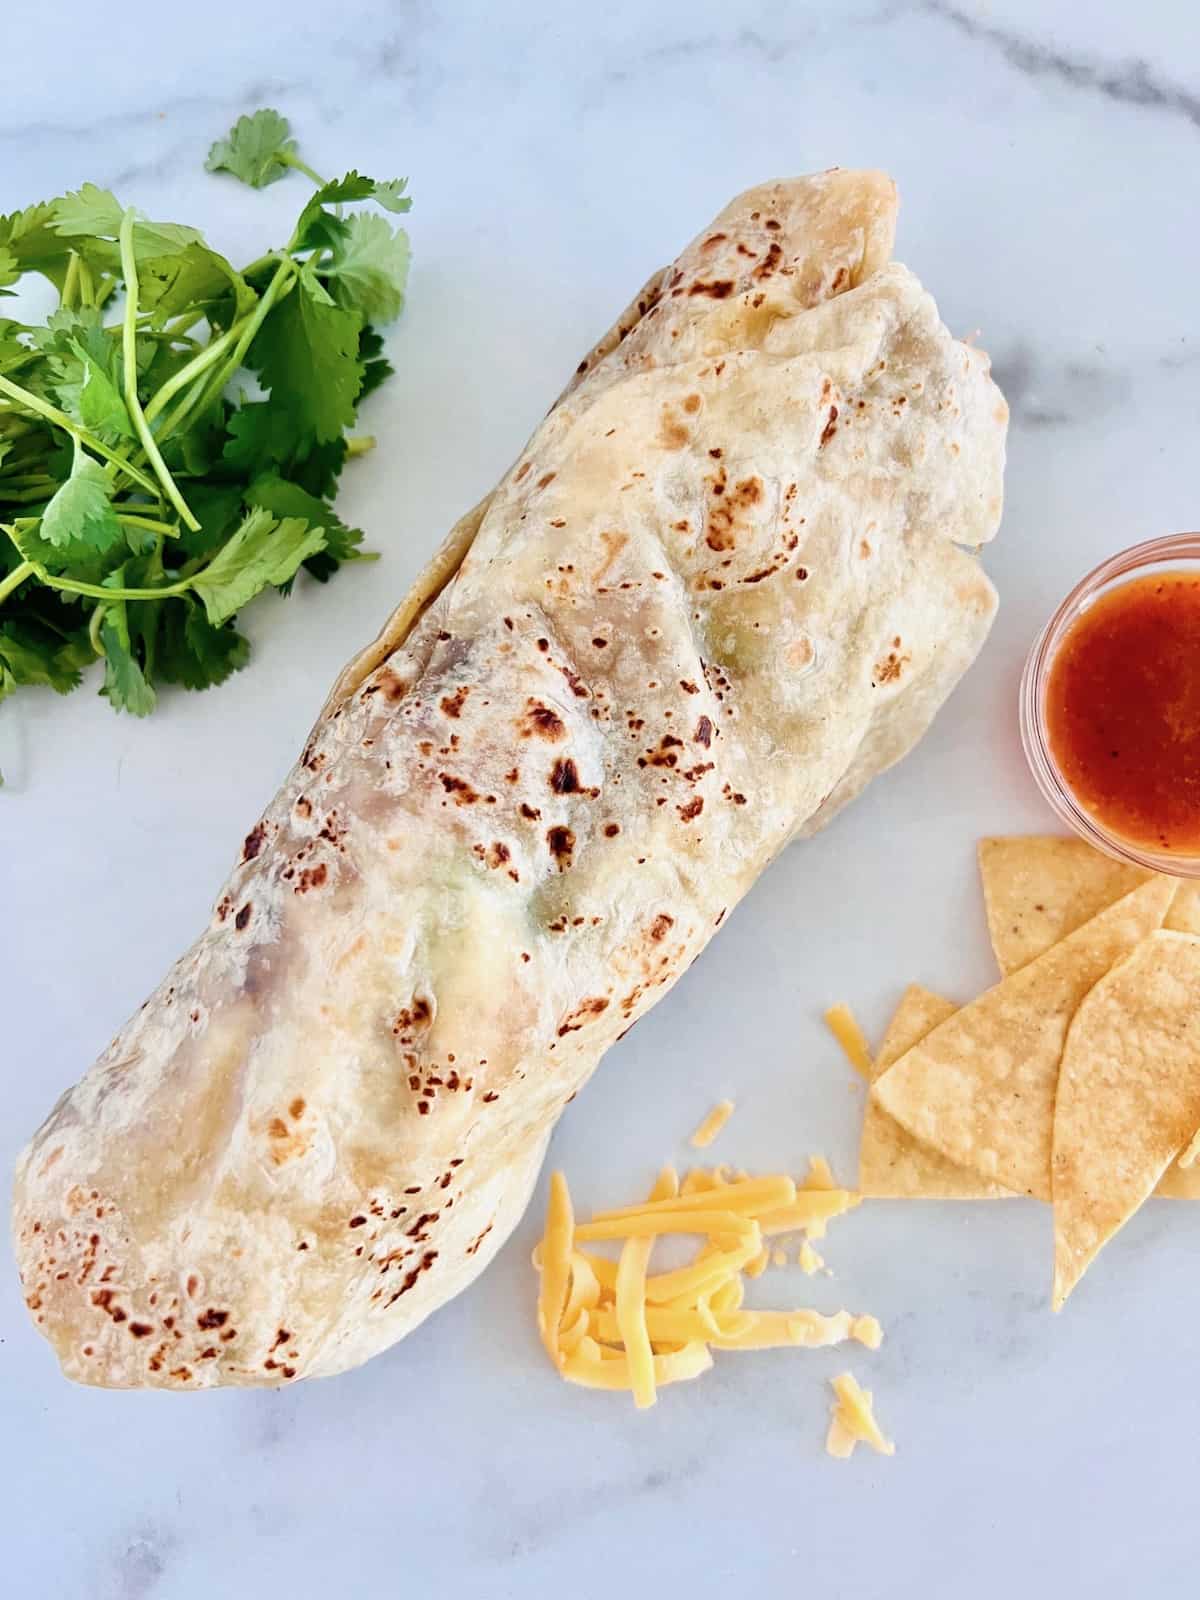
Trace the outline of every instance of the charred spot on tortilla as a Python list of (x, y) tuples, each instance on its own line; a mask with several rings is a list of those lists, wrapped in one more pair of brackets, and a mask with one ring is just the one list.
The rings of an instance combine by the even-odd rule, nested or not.
[(606, 997), (594, 997), (585, 1000), (565, 1017), (557, 1030), (558, 1037), (563, 1037), (572, 1032), (578, 1031), (609, 1008), (610, 1000)]
[(266, 836), (266, 824), (260, 821), (246, 837), (243, 844), (242, 857), (243, 862), (251, 861), (258, 855)]
[(550, 775), (550, 789), (557, 794), (577, 793), (581, 788), (578, 770), (573, 758), (564, 758), (556, 761)]
[(576, 842), (575, 833), (566, 825), (557, 825), (549, 829), (546, 836), (549, 850), (560, 872), (565, 871), (571, 865)]
[(530, 697), (526, 702), (526, 706), (518, 725), (519, 732), (523, 738), (537, 737), (553, 742), (559, 742), (566, 737), (566, 725), (557, 712), (543, 702)]
[(479, 801), (481, 797), (465, 779), (442, 771), (438, 776), (446, 794), (452, 796), (456, 805), (461, 806), (473, 805)]

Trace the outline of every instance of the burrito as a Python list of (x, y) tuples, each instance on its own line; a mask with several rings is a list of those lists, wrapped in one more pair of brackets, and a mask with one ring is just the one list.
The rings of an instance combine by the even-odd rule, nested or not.
[(1006, 409), (982, 352), (952, 340), (913, 274), (890, 260), (897, 201), (885, 175), (837, 171), (749, 190), (652, 279), (590, 353), (498, 488), (460, 522), (378, 640), (343, 672), (281, 792), (248, 832), (207, 928), (82, 1080), (61, 1099), (18, 1160), (14, 1238), (26, 1305), (70, 1378), (105, 1386), (271, 1385), (348, 1370), (393, 1344), (482, 1271), (524, 1212), (555, 1121), (607, 1051), (696, 958), (755, 879), (789, 841), (812, 832), (916, 742), (985, 639), (996, 601), (976, 553), (1000, 520)]

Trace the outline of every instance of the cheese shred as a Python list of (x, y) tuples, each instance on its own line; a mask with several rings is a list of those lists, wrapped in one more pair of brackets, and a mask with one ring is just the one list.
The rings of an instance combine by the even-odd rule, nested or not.
[(824, 1020), (854, 1069), (869, 1082), (872, 1076), (872, 1056), (861, 1029), (848, 1005), (839, 1002), (824, 1012)]
[(734, 1102), (724, 1098), (712, 1109), (693, 1133), (689, 1142), (695, 1148), (705, 1148), (710, 1145), (725, 1125), (735, 1109)]
[[(586, 1387), (631, 1393), (638, 1408), (653, 1406), (662, 1387), (699, 1376), (712, 1365), (713, 1352), (819, 1348), (851, 1341), (876, 1350), (883, 1334), (875, 1318), (841, 1311), (743, 1309), (745, 1282), (783, 1254), (763, 1242), (776, 1234), (802, 1232), (800, 1264), (810, 1273), (822, 1264), (808, 1240), (823, 1233), (828, 1220), (859, 1204), (859, 1194), (837, 1187), (825, 1160), (815, 1156), (801, 1185), (787, 1176), (753, 1176), (720, 1168), (691, 1170), (681, 1178), (672, 1166), (663, 1168), (644, 1202), (594, 1213), (590, 1221), (577, 1224), (565, 1176), (557, 1171), (551, 1177), (544, 1236), (532, 1255), (540, 1277), (538, 1327), (544, 1346), (564, 1380)], [(848, 1373), (834, 1380), (836, 1406), (826, 1445), (833, 1454), (848, 1454), (860, 1439), (889, 1454), (892, 1448), (874, 1422), (870, 1396)], [(653, 1274), (648, 1269), (657, 1240), (665, 1236), (696, 1239), (692, 1260)], [(620, 1244), (617, 1258), (591, 1250), (591, 1245)]]
[(872, 1392), (862, 1389), (851, 1373), (846, 1372), (831, 1380), (835, 1398), (826, 1443), (827, 1453), (840, 1458), (850, 1457), (857, 1442), (867, 1443), (880, 1454), (891, 1456), (895, 1453), (895, 1445), (884, 1437), (874, 1416)]

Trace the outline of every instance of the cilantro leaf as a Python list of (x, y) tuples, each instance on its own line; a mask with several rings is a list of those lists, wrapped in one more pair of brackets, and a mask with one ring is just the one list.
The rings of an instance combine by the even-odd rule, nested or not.
[(219, 684), (247, 664), (250, 653), (249, 642), (228, 623), (214, 627), (198, 607), (188, 599), (166, 603), (159, 637), (156, 670), (163, 681), (178, 684), (189, 690), (202, 690)]
[(171, 543), (188, 560), (212, 555), (236, 527), (242, 510), (243, 486), (240, 482), (226, 483), (208, 481), (189, 486), (189, 505), (201, 525), (197, 533), (181, 526), (178, 538)]
[[(34, 563), (55, 574), (69, 572), (73, 577), (95, 584), (104, 574), (104, 559), (92, 545), (78, 538), (68, 537), (62, 544), (54, 545), (42, 537), (37, 525), (26, 524), (12, 529), (9, 536), (23, 559)], [(64, 601), (73, 601), (75, 597), (63, 594)]]
[(265, 107), (252, 115), (240, 117), (226, 137), (218, 140), (211, 147), (204, 166), (210, 172), (226, 171), (253, 188), (263, 188), (285, 176), (297, 151), (288, 120), (276, 111)]
[(209, 622), (216, 626), (228, 619), (265, 587), (286, 583), (292, 577), (303, 561), (325, 547), (324, 531), (312, 528), (301, 518), (284, 518), (281, 522), (262, 509), (254, 509), (248, 514), (237, 531), (206, 568), (201, 569), (191, 580), (192, 588), (203, 602)]
[(98, 553), (103, 553), (121, 539), (122, 532), (111, 502), (111, 487), (104, 469), (93, 459), (77, 448), (70, 476), (54, 493), (41, 516), (39, 533), (53, 546), (62, 547), (72, 540), (83, 543)]
[(294, 425), (283, 403), (262, 401), (245, 403), (231, 415), (227, 424), (228, 438), (223, 450), (223, 459), (232, 468), (253, 474), (269, 464), (285, 461), (296, 445)]
[(181, 250), (139, 261), (139, 303), (154, 314), (158, 323), (195, 309), (198, 319), (201, 313), (228, 298), (231, 308), (225, 320), (230, 321), (251, 309), (256, 299), (254, 292), (227, 259), (200, 241), (186, 244)]
[(346, 309), (359, 312), (364, 320), (387, 323), (395, 319), (402, 308), (409, 263), (408, 237), (402, 229), (393, 230), (385, 219), (375, 214), (363, 212), (351, 216), (347, 221), (345, 233), (334, 248), (331, 265), (324, 269), (327, 285), (336, 301)]
[(287, 466), (289, 476), (313, 494), (322, 497), (330, 497), (334, 494), (347, 457), (347, 444), (344, 436), (324, 444), (313, 446), (301, 455), (294, 456)]
[(294, 292), (270, 311), (251, 347), (246, 362), (258, 371), (274, 400), (288, 408), (297, 432), (315, 437), (318, 442), (334, 442), (353, 423), (364, 371), (358, 359), (358, 338), (362, 317), (339, 306), (323, 303), (305, 290), (302, 281)]
[(105, 659), (105, 681), (103, 690), (113, 707), (139, 717), (146, 716), (154, 710), (157, 698), (133, 652), (129, 627), (126, 601), (118, 600), (106, 605), (99, 631), (99, 636)]
[(0, 288), (16, 282), (21, 275), (21, 269), (16, 254), (4, 245), (0, 244)]
[[(69, 193), (52, 203), (54, 231), (63, 239), (79, 242), (72, 247), (100, 272), (119, 276), (121, 271), (120, 249), (116, 243), (124, 210), (111, 192), (85, 183), (80, 190)], [(199, 230), (183, 225), (153, 222), (138, 216), (133, 225), (133, 253), (139, 264), (186, 251), (190, 245), (203, 243)]]
[(45, 685), (64, 695), (79, 685), (81, 675), (77, 649), (69, 641), (65, 644), (44, 630), (37, 630), (17, 622), (0, 623), (0, 700), (18, 685)]
[(393, 213), (406, 212), (411, 209), (411, 199), (403, 194), (407, 179), (389, 180), (382, 183), (352, 170), (343, 177), (324, 184), (310, 199), (302, 211), (295, 230), (296, 248), (304, 250), (328, 245), (344, 220), (324, 209), (330, 205), (371, 199)]
[(79, 190), (71, 192), (51, 203), (55, 232), (68, 237), (97, 235), (108, 238), (115, 238), (120, 227), (122, 208), (112, 192), (86, 182)]
[(68, 248), (53, 230), (54, 202), (42, 202), (0, 218), (0, 241), (15, 257), (21, 271), (40, 271), (49, 276), (65, 270)]
[(411, 198), (403, 193), (407, 185), (407, 179), (395, 179), (375, 184), (372, 197), (377, 203), (390, 212), (397, 214), (406, 213), (411, 210), (412, 202)]
[[(75, 398), (76, 414), (83, 425), (108, 443), (114, 443), (121, 438), (135, 438), (134, 429), (114, 375), (105, 367), (97, 363), (77, 341), (72, 341), (72, 348), (81, 365), (81, 380)], [(64, 394), (65, 385), (60, 385), (60, 395)]]
[(311, 527), (323, 529), (325, 538), (324, 549), (305, 561), (306, 569), (321, 581), (326, 581), (342, 562), (376, 559), (375, 555), (361, 550), (364, 535), (361, 529), (348, 527), (325, 501), (310, 493), (303, 486), (270, 472), (255, 480), (246, 491), (245, 498), (248, 505), (264, 509), (279, 517), (299, 517), (307, 521)]
[(384, 343), (381, 335), (372, 326), (364, 326), (360, 334), (359, 357), (364, 365), (364, 374), (359, 396), (359, 403), (382, 384), (396, 370), (383, 355)]

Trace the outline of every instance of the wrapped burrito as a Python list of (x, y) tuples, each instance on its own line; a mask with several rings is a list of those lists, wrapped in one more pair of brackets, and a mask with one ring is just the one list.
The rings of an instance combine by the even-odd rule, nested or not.
[(896, 204), (886, 176), (835, 171), (741, 195), (645, 289), (591, 353), (496, 490), (461, 522), (378, 641), (344, 671), (292, 773), (245, 841), (207, 929), (77, 1086), (63, 1096), (18, 1162), (14, 1238), (27, 1306), (70, 1378), (107, 1386), (269, 1385), (347, 1370), (391, 1345), (480, 1273), (523, 1213), (557, 1117), (612, 1044), (673, 985), (775, 854), (812, 831), (916, 741), (982, 644), (996, 601), (976, 553), (1000, 520), (1006, 409), (983, 354), (951, 339), (915, 277), (890, 259)]

